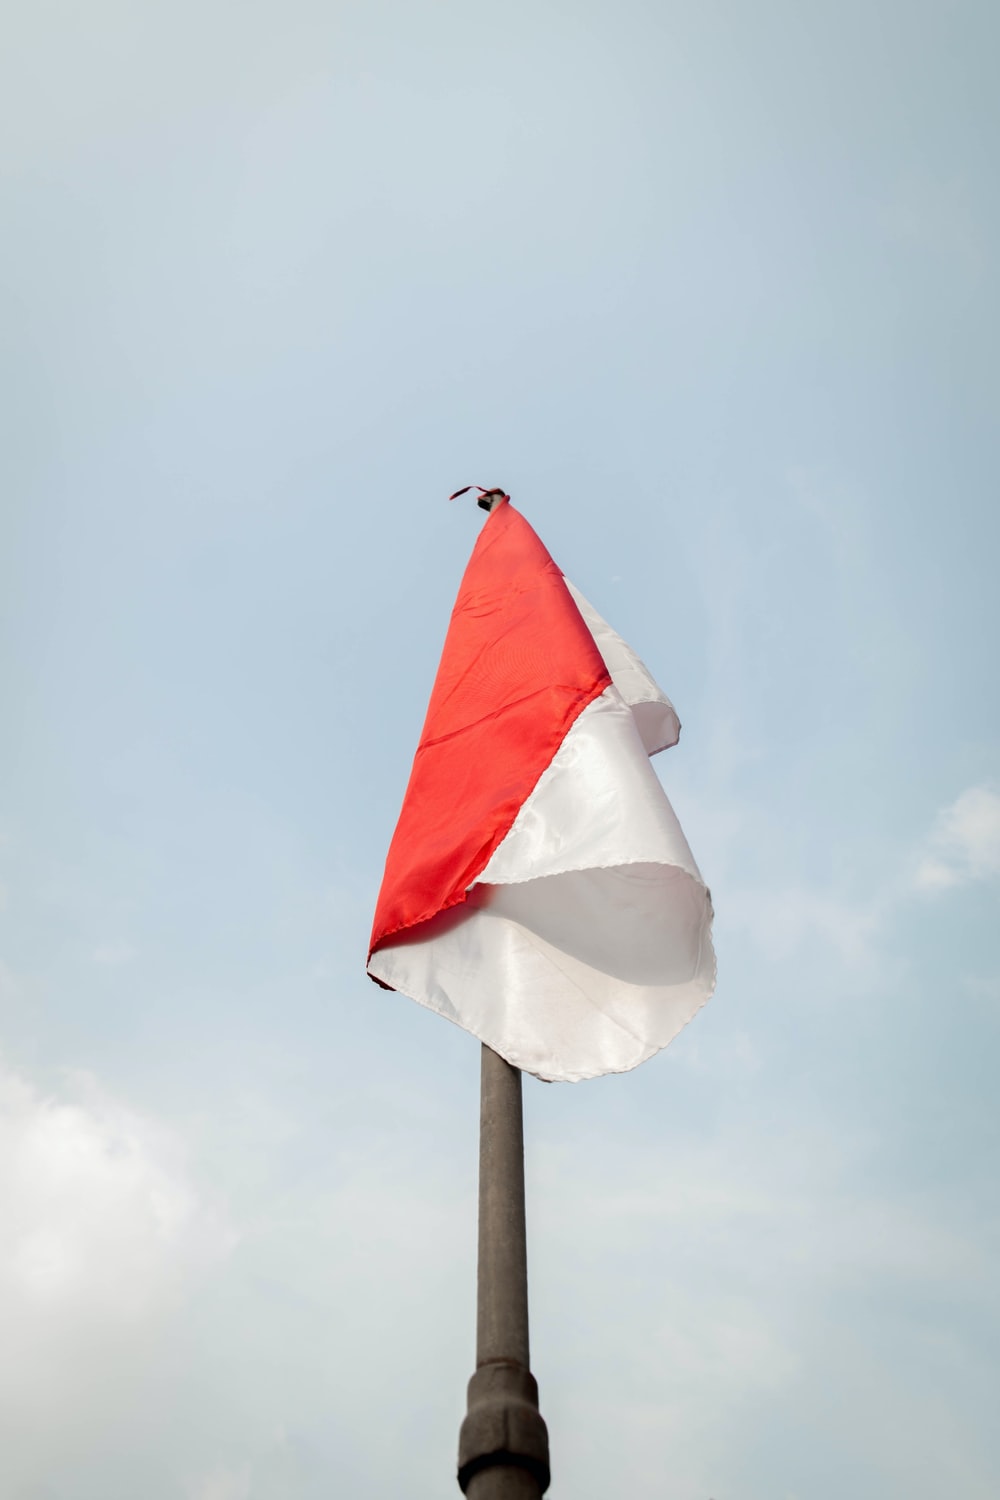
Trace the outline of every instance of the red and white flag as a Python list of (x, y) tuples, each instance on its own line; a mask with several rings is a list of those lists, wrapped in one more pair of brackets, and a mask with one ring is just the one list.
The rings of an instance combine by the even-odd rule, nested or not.
[(676, 743), (680, 727), (673, 707), (634, 653), (565, 579), (528, 523), (505, 498), (489, 513), (462, 581), (398, 823), (390, 846), (372, 934), (367, 972), (381, 985), (399, 991), (462, 1026), (518, 1067), (543, 1079), (573, 1081), (632, 1068), (667, 1044), (712, 994), (715, 977), (710, 896), (649, 756)]

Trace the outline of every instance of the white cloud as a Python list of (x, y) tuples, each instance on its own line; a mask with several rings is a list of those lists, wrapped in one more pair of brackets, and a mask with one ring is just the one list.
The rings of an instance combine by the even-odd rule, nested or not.
[(763, 886), (727, 891), (724, 906), (729, 924), (744, 929), (769, 960), (786, 960), (805, 944), (819, 941), (852, 968), (869, 965), (877, 956), (884, 924), (901, 902), (911, 900), (915, 892), (931, 894), (1000, 875), (1000, 795), (987, 786), (970, 787), (938, 814), (932, 829), (919, 846), (915, 859), (858, 899), (848, 899), (836, 892), (815, 889), (803, 884), (782, 889)]
[(154, 1120), (113, 1099), (87, 1074), (63, 1074), (59, 1095), (44, 1094), (20, 1074), (0, 1064), (0, 1196), (6, 1206), (0, 1236), (0, 1298), (13, 1293), (26, 1306), (67, 1308), (76, 1302), (113, 1319), (133, 1319), (160, 1300), (178, 1276), (229, 1248), (229, 1233), (205, 1210), (187, 1173), (179, 1140)]
[(226, 1257), (236, 1240), (223, 1215), (206, 1202), (191, 1176), (180, 1137), (156, 1120), (113, 1097), (88, 1075), (65, 1072), (47, 1089), (0, 1061), (0, 1320), (5, 1332), (0, 1357), (0, 1403), (18, 1437), (0, 1455), (0, 1489), (5, 1495), (47, 1479), (50, 1450), (43, 1433), (85, 1447), (109, 1427), (141, 1376), (149, 1340), (210, 1268)]
[(913, 877), (915, 888), (928, 892), (935, 892), (1000, 875), (1000, 795), (984, 785), (967, 789), (951, 804), (942, 810), (918, 857)]

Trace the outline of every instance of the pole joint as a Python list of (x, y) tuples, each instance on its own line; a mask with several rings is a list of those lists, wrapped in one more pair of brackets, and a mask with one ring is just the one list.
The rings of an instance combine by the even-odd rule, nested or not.
[(536, 1482), (538, 1495), (543, 1495), (550, 1483), (549, 1453), (547, 1428), (539, 1410), (537, 1384), (530, 1371), (513, 1361), (497, 1360), (481, 1366), (468, 1382), (468, 1411), (460, 1430), (458, 1482), (463, 1494), (468, 1492), (471, 1481), (486, 1469), (499, 1468), (526, 1470)]

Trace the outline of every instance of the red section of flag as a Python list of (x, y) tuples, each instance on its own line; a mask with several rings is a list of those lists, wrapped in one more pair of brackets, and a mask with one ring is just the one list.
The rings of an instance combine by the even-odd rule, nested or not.
[(370, 953), (390, 938), (459, 903), (488, 862), (579, 713), (611, 683), (609, 672), (555, 564), (526, 520), (506, 500), (494, 508), (480, 533), (460, 588), (398, 824), (389, 851), (373, 927)]

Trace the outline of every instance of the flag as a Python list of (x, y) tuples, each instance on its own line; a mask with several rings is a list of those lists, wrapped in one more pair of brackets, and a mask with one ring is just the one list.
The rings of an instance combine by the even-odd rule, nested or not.
[(400, 991), (465, 1028), (519, 1068), (546, 1080), (573, 1081), (632, 1068), (665, 1046), (709, 998), (715, 981), (711, 898), (649, 757), (677, 742), (680, 727), (673, 707), (636, 655), (562, 575), (533, 529), (505, 497), (489, 512), (462, 581), (397, 826), (391, 842), (372, 932), (367, 973), (383, 987)]

